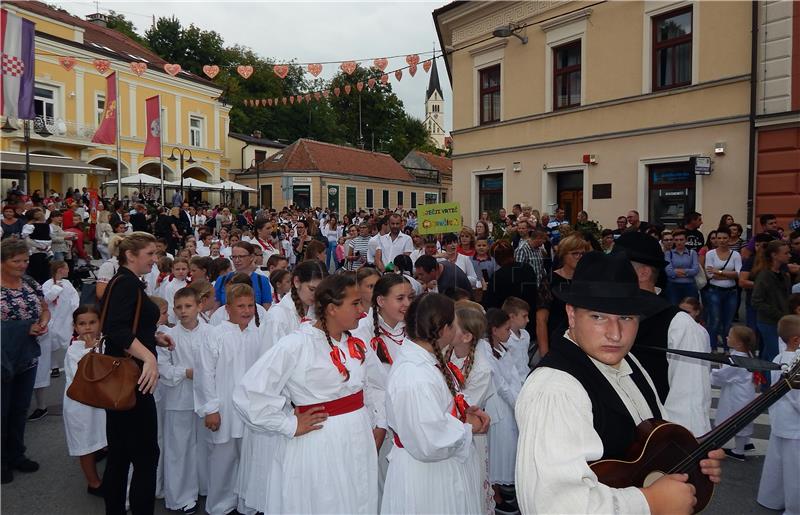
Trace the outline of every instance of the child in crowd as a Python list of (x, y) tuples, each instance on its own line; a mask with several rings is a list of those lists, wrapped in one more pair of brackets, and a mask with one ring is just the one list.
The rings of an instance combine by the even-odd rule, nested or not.
[(335, 249), (336, 270), (344, 266), (345, 250), (345, 245), (346, 239), (343, 235), (338, 238), (338, 243)]
[(680, 302), (678, 307), (690, 315), (698, 324), (703, 325), (704, 323), (702, 306), (699, 300), (694, 297), (685, 297)]
[(406, 327), (408, 335), (389, 375), (386, 392), (387, 422), (396, 435), (391, 454), (381, 507), (381, 513), (427, 513), (450, 514), (479, 513), (483, 511), (479, 478), (475, 470), (473, 433), (486, 433), (489, 423), (489, 417), (478, 407), (468, 407), (444, 356), (445, 349), (451, 345), (457, 332), (455, 320), (455, 306), (452, 300), (438, 293), (428, 293), (416, 298), (406, 313)]
[(164, 430), (162, 453), (164, 457), (164, 489), (166, 508), (172, 510), (180, 510), (184, 513), (194, 513), (199, 492), (206, 490), (207, 445), (203, 423), (194, 413), (194, 380), (195, 358), (200, 348), (207, 339), (210, 328), (199, 316), (201, 309), (200, 297), (194, 289), (185, 287), (175, 291), (173, 302), (176, 325), (167, 331), (175, 343), (174, 350), (158, 347), (158, 363), (165, 413), (163, 426)]
[[(496, 394), (492, 379), (492, 370), (486, 352), (476, 351), (479, 342), (486, 333), (486, 319), (482, 307), (467, 300), (456, 303), (456, 315), (457, 331), (451, 347), (448, 364), (460, 387), (468, 404), (486, 409), (489, 398)], [(487, 434), (475, 434), (473, 438), (476, 450), (473, 456), (475, 470), (479, 475), (479, 482), (483, 507), (482, 514), (494, 515), (496, 505), (489, 479), (489, 446)], [(490, 418), (493, 414), (487, 413)]]
[(62, 413), (69, 454), (71, 456), (78, 456), (81, 468), (87, 481), (87, 494), (102, 497), (101, 480), (96, 467), (96, 462), (101, 450), (107, 446), (106, 433), (106, 415), (105, 410), (85, 405), (70, 398), (66, 394), (75, 376), (78, 366), (78, 362), (100, 342), (100, 314), (93, 305), (81, 305), (72, 313), (73, 329), (76, 336), (67, 349), (65, 360), (65, 385)]
[(292, 284), (292, 274), (289, 270), (283, 269), (275, 269), (269, 275), (273, 293), (273, 304), (278, 304), (285, 295), (291, 292)]
[(209, 277), (210, 282), (215, 282), (218, 277), (225, 275), (232, 270), (232, 265), (231, 261), (226, 258), (218, 257), (213, 260), (213, 264), (212, 269), (213, 271)]
[(504, 312), (508, 314), (511, 327), (511, 330), (508, 342), (508, 349), (517, 368), (519, 376), (524, 382), (531, 370), (529, 365), (536, 351), (530, 347), (530, 335), (526, 329), (529, 322), (530, 305), (525, 301), (519, 298), (511, 296), (506, 299), (501, 308)]
[[(234, 273), (224, 287), (226, 287), (231, 284), (241, 284), (252, 285), (251, 275), (245, 273)], [(216, 309), (210, 317), (209, 323), (213, 326), (219, 325), (223, 321), (228, 320), (229, 315), (226, 309)], [(257, 302), (255, 315), (251, 321), (251, 325), (260, 326), (265, 319), (267, 314), (267, 310)], [(215, 304), (217, 301), (216, 296), (217, 292), (215, 288)]]
[(189, 275), (192, 282), (201, 280), (202, 281), (209, 281), (210, 279), (211, 269), (213, 262), (210, 258), (201, 256), (193, 256), (189, 262)]
[[(800, 513), (800, 489), (797, 482), (800, 477), (800, 390), (794, 388), (769, 408), (771, 430), (768, 448), (763, 467), (757, 500), (759, 504), (773, 510), (783, 510), (786, 515)], [(778, 334), (786, 344), (786, 349), (775, 357), (774, 363), (791, 364), (797, 358), (800, 345), (800, 315), (790, 314), (781, 318), (778, 323)], [(780, 371), (772, 371), (772, 382), (780, 381)]]
[(200, 317), (204, 322), (209, 323), (211, 318), (217, 307), (216, 304), (214, 288), (212, 284), (203, 280), (192, 281), (189, 286), (197, 293), (200, 300)]
[(167, 256), (163, 256), (158, 259), (157, 265), (159, 273), (155, 283), (154, 293), (153, 294), (164, 299), (164, 288), (171, 274), (172, 274), (173, 258)]
[(175, 293), (188, 285), (189, 267), (189, 262), (186, 258), (178, 257), (173, 261), (171, 274), (165, 278), (162, 284), (161, 296), (167, 300), (168, 304), (168, 319), (170, 325), (174, 325), (178, 322), (174, 310), (174, 301)]
[(34, 386), (35, 409), (28, 418), (29, 421), (39, 420), (48, 414), (45, 398), (46, 388), (50, 385), (51, 377), (51, 360), (54, 353), (67, 347), (72, 337), (71, 315), (80, 303), (80, 295), (68, 279), (69, 267), (65, 261), (52, 261), (49, 266), (51, 279), (46, 280), (41, 288), (51, 314), (47, 332), (38, 339), (41, 350)]
[(473, 267), (482, 282), (484, 291), (497, 268), (496, 262), (490, 253), (490, 249), (488, 239), (484, 238), (478, 238), (475, 243), (475, 255), (471, 257)]
[(516, 401), (524, 381), (520, 376), (512, 354), (506, 345), (511, 331), (510, 317), (505, 311), (495, 308), (489, 308), (486, 313), (487, 327), (486, 338), (479, 343), (480, 351), (487, 354), (492, 370), (492, 378), (497, 394), (489, 398), (487, 405), (487, 411), (492, 418), (489, 434), (489, 458), (490, 466), (489, 479), (494, 488), (497, 510), (503, 512), (513, 512), (517, 510), (516, 502), (512, 495), (507, 502), (501, 492), (501, 485), (506, 487), (514, 485), (515, 481), (514, 473), (515, 469), (518, 432), (514, 412)]
[(256, 313), (254, 293), (251, 285), (235, 283), (227, 286), (226, 293), (228, 320), (213, 328), (199, 349), (199, 360), (195, 362), (195, 412), (204, 419), (205, 427), (210, 430), (210, 449), (206, 466), (208, 470), (208, 493), (206, 501), (206, 512), (212, 515), (226, 514), (238, 508), (238, 497), (235, 491), (244, 425), (242, 419), (235, 414), (232, 399), (234, 388), (252, 365), (259, 358), (268, 342), (262, 324), (258, 327), (252, 323)]
[[(754, 374), (746, 369), (724, 365), (720, 368), (711, 371), (711, 384), (721, 388), (716, 415), (715, 425), (719, 425), (755, 398)], [(727, 338), (732, 356), (754, 357), (754, 353), (757, 348), (757, 339), (753, 330), (745, 326), (731, 326)], [(726, 456), (739, 461), (745, 461), (745, 451), (755, 448), (750, 442), (750, 437), (754, 431), (752, 422), (737, 433), (734, 440), (735, 444), (734, 449), (725, 449)]]
[(357, 282), (361, 298), (361, 303), (362, 307), (365, 311), (362, 315), (362, 324), (366, 327), (371, 326), (373, 317), (372, 308), (372, 300), (373, 288), (382, 275), (378, 270), (370, 266), (363, 266), (356, 273)]
[[(157, 413), (157, 438), (159, 449), (163, 449), (164, 441), (163, 437), (164, 429), (165, 405), (163, 401), (163, 388), (161, 383), (159, 382), (154, 390), (153, 395)], [(160, 313), (158, 322), (157, 331), (167, 333), (171, 327), (168, 324), (168, 304), (166, 300), (160, 296), (150, 295), (150, 300), (158, 306)], [(157, 468), (156, 483), (156, 498), (164, 498), (164, 472), (163, 468), (164, 458), (164, 453), (160, 451)]]
[[(800, 315), (800, 293), (794, 293), (789, 297), (788, 306), (789, 310), (789, 314)], [(778, 343), (779, 353), (785, 352), (786, 348), (786, 343), (779, 335)]]

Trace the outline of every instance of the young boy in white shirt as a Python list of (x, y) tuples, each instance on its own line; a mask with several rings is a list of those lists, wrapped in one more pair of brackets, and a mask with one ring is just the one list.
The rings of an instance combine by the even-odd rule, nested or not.
[(502, 305), (501, 309), (509, 315), (509, 320), (511, 327), (510, 337), (507, 343), (508, 349), (512, 354), (516, 368), (519, 372), (521, 378), (526, 379), (530, 371), (529, 365), (530, 359), (530, 335), (526, 329), (529, 322), (530, 307), (529, 303), (517, 297), (512, 297), (507, 298)]
[(200, 486), (200, 474), (205, 472), (206, 464), (198, 458), (207, 456), (203, 421), (194, 414), (194, 372), (196, 357), (201, 346), (209, 338), (210, 326), (199, 318), (201, 303), (197, 293), (193, 288), (184, 287), (174, 292), (173, 309), (177, 324), (167, 331), (175, 343), (174, 351), (159, 347), (158, 358), (164, 408), (164, 444), (162, 451), (164, 458), (164, 489), (166, 508), (188, 514), (195, 513)]

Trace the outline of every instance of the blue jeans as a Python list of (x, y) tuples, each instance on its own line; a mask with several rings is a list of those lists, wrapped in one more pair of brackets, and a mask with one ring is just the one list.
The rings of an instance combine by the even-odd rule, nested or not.
[(777, 325), (770, 324), (759, 321), (757, 323), (759, 331), (762, 337), (763, 349), (759, 357), (763, 360), (772, 361), (778, 353), (778, 338)]
[(698, 292), (694, 282), (688, 283), (679, 283), (671, 281), (667, 283), (666, 290), (666, 295), (671, 304), (678, 306), (683, 298), (690, 297), (698, 298)]
[(718, 345), (718, 336), (722, 341), (723, 347), (727, 349), (727, 335), (733, 320), (736, 309), (737, 301), (737, 292), (736, 288), (725, 289), (709, 286), (706, 291), (706, 297), (707, 301), (706, 310), (708, 318), (708, 328), (711, 338), (712, 349), (716, 349)]
[(328, 245), (326, 251), (326, 266), (330, 269), (332, 261), (334, 270), (338, 268), (338, 263), (336, 263), (335, 251), (337, 246), (337, 242), (333, 242), (329, 240)]

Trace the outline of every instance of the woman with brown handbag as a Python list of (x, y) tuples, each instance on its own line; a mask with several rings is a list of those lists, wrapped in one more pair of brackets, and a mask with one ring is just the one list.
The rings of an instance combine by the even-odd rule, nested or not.
[(152, 514), (154, 510), (157, 465), (159, 453), (157, 441), (157, 420), (155, 402), (152, 394), (156, 387), (159, 376), (156, 355), (156, 346), (172, 347), (172, 341), (169, 336), (156, 332), (160, 309), (144, 294), (145, 286), (140, 277), (150, 271), (156, 260), (156, 238), (145, 232), (135, 232), (121, 240), (118, 247), (120, 269), (110, 282), (103, 300), (108, 304), (102, 326), (106, 344), (105, 354), (122, 357), (128, 352), (141, 366), (135, 406), (127, 411), (107, 410), (108, 461), (103, 480), (106, 514), (125, 515), (126, 488), (129, 468), (133, 464), (133, 473), (129, 496), (131, 513), (136, 514)]

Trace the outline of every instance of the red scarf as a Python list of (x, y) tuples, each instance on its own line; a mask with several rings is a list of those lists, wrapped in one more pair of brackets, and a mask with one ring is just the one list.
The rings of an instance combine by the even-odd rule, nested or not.
[(333, 363), (341, 375), (342, 374), (345, 378), (345, 380), (349, 380), (350, 375), (348, 370), (345, 366), (342, 360), (342, 354), (340, 350), (337, 346), (333, 346), (330, 352), (330, 356)]

